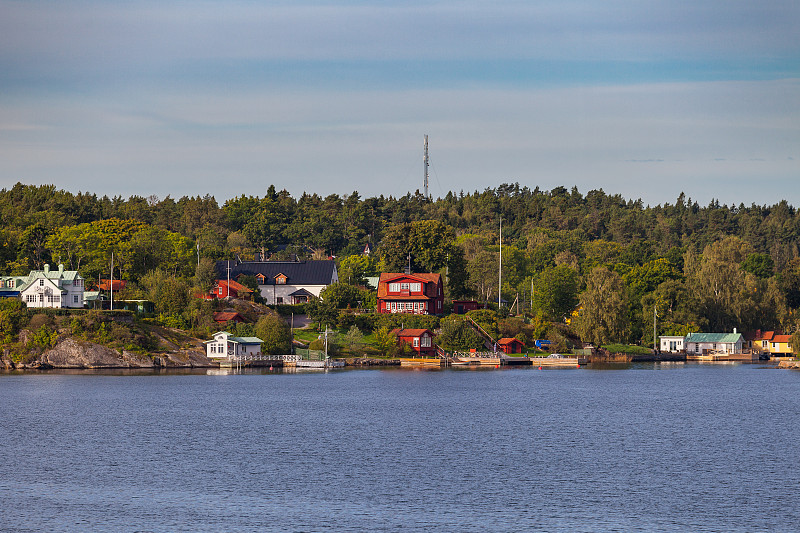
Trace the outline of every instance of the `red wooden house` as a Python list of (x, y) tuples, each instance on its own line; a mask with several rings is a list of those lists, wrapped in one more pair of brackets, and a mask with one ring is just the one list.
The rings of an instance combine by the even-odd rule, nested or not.
[(394, 273), (382, 273), (379, 279), (377, 295), (377, 309), (379, 313), (441, 314), (443, 310), (444, 293), (441, 275), (437, 273), (422, 273), (416, 274)]
[(522, 353), (524, 348), (524, 344), (516, 338), (502, 338), (497, 341), (498, 349), (503, 352), (507, 354)]
[(477, 301), (473, 300), (453, 300), (453, 313), (458, 314), (465, 314), (470, 311), (479, 309), (479, 305)]
[(216, 283), (210, 294), (212, 297), (221, 298), (230, 297), (242, 299), (251, 299), (253, 292), (251, 289), (234, 280), (221, 279), (216, 281)]
[(403, 329), (397, 328), (391, 332), (397, 336), (398, 340), (409, 344), (415, 352), (416, 356), (423, 357), (434, 357), (436, 354), (436, 348), (433, 343), (434, 333), (427, 329)]

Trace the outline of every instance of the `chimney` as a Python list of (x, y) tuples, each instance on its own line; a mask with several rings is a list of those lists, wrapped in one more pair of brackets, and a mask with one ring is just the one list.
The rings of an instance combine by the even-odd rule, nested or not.
[(59, 276), (61, 276), (63, 274), (64, 270), (64, 266), (63, 264), (59, 264), (58, 266)]
[(733, 333), (735, 334), (737, 333), (737, 329), (735, 326), (733, 329)]
[(44, 267), (44, 271), (45, 275), (49, 274), (50, 267), (49, 264), (45, 264)]

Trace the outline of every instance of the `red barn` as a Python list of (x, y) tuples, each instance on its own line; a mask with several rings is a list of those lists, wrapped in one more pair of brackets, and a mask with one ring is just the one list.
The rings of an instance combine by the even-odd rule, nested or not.
[(498, 348), (503, 352), (507, 354), (522, 353), (524, 346), (522, 342), (515, 338), (502, 338), (497, 341)]
[(402, 273), (382, 273), (379, 279), (377, 296), (378, 302), (377, 308), (379, 313), (441, 314), (443, 310), (444, 293), (441, 275), (437, 273), (406, 274)]
[(436, 348), (433, 342), (434, 335), (429, 329), (401, 329), (397, 328), (391, 332), (397, 336), (398, 340), (409, 344), (416, 353), (417, 356), (424, 357), (434, 357), (436, 354)]

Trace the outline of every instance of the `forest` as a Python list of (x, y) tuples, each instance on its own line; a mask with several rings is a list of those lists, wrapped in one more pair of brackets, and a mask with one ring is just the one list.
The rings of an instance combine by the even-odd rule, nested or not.
[[(129, 296), (154, 300), (161, 314), (191, 324), (201, 305), (190, 303), (192, 291), (205, 290), (213, 280), (213, 261), (231, 258), (251, 259), (257, 254), (274, 260), (336, 258), (341, 284), (363, 287), (366, 277), (411, 266), (414, 272), (440, 272), (446, 277), (446, 299), (472, 299), (497, 305), (498, 293), (503, 302), (498, 312), (566, 325), (585, 341), (652, 344), (654, 317), (659, 335), (704, 331), (715, 332), (777, 329), (791, 334), (798, 329), (797, 310), (800, 305), (800, 215), (785, 199), (772, 206), (721, 205), (715, 200), (703, 206), (682, 194), (675, 201), (652, 206), (598, 189), (583, 193), (560, 186), (549, 191), (512, 184), (429, 199), (417, 192), (400, 197), (362, 197), (356, 192), (324, 196), (306, 192), (297, 198), (271, 184), (262, 196), (239, 196), (220, 203), (211, 195), (174, 198), (132, 196), (126, 199), (19, 183), (0, 192), (0, 275), (25, 274), (46, 264), (64, 264), (67, 269), (79, 270), (89, 285), (109, 276), (113, 252), (115, 278), (128, 280)], [(502, 222), (502, 286), (498, 286)], [(372, 254), (361, 254), (368, 244)]]

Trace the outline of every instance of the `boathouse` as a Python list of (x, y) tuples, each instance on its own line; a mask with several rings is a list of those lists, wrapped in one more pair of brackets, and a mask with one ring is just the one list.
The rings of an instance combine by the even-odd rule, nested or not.
[(261, 345), (263, 341), (259, 338), (255, 337), (237, 337), (225, 331), (221, 331), (214, 334), (213, 339), (204, 342), (206, 349), (206, 355), (210, 358), (227, 358), (245, 356), (261, 355)]

